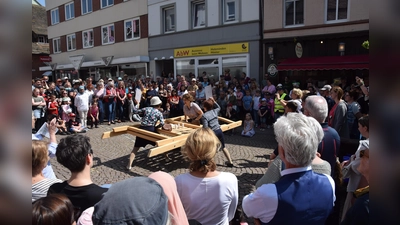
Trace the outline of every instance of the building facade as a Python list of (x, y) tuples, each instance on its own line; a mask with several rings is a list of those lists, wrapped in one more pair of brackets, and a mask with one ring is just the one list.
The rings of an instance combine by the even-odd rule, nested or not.
[(197, 77), (204, 72), (213, 80), (217, 81), (225, 69), (229, 69), (232, 76), (240, 76), (242, 72), (253, 78), (258, 78), (260, 74), (260, 42), (261, 38), (260, 15), (260, 1), (256, 0), (247, 1), (243, 0), (148, 0), (149, 28), (149, 41), (150, 75), (155, 76), (182, 75), (186, 76), (191, 72)]
[(35, 1), (32, 1), (32, 78), (40, 78), (44, 75), (51, 75), (51, 72), (46, 72), (40, 71), (39, 67), (45, 66), (44, 61), (45, 60), (49, 59), (49, 47), (47, 33), (47, 26), (46, 9)]
[(52, 0), (46, 2), (46, 6), (48, 25), (48, 35), (50, 46), (50, 54), (52, 58), (52, 66), (41, 67), (42, 71), (55, 69), (56, 77), (63, 77), (67, 76), (72, 78), (93, 76), (95, 80), (103, 78), (127, 75), (131, 78), (147, 74), (149, 58), (148, 55), (148, 30), (147, 1), (139, 0), (76, 0), (72, 1), (64, 0)]
[(369, 62), (368, 49), (362, 48), (362, 43), (369, 39), (369, 5), (362, 0), (264, 0), (263, 26), (264, 34), (263, 41), (264, 71), (268, 76), (276, 78), (276, 82), (283, 82), (286, 76), (293, 81), (300, 82), (301, 88), (306, 88), (305, 85), (310, 82), (321, 88), (324, 84), (333, 82), (344, 78), (353, 81), (355, 76), (369, 76)]

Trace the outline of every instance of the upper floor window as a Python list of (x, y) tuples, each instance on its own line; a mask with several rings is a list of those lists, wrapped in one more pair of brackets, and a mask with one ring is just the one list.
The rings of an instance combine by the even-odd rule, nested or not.
[(85, 14), (92, 12), (92, 0), (81, 0), (82, 15)]
[(348, 15), (348, 0), (326, 0), (326, 8), (327, 6), (326, 15), (326, 21), (331, 21), (346, 20)]
[(304, 0), (285, 0), (285, 26), (300, 25), (304, 24)]
[(124, 23), (124, 29), (125, 41), (130, 40), (132, 40), (140, 38), (140, 22), (139, 18), (134, 19), (126, 20)]
[(72, 35), (67, 35), (67, 51), (71, 51), (76, 50), (76, 35), (74, 34), (70, 34)]
[(51, 24), (53, 25), (59, 23), (59, 9), (57, 8), (52, 10), (51, 11)]
[(223, 7), (224, 23), (231, 22), (235, 22), (239, 20), (239, 4), (238, 0), (224, 0), (223, 3), (224, 1)]
[(101, 8), (107, 7), (113, 5), (114, 4), (114, 0), (101, 0)]
[(86, 48), (93, 47), (94, 43), (93, 34), (93, 30), (86, 30), (88, 31), (83, 31), (82, 34), (83, 48)]
[(69, 20), (74, 18), (74, 2), (72, 2), (65, 5), (65, 20)]
[(114, 23), (110, 25), (102, 26), (102, 43), (103, 45), (110, 44), (114, 43), (115, 41)]
[(54, 39), (53, 40), (53, 53), (60, 53), (61, 51), (61, 45), (60, 38), (56, 38)]
[(192, 27), (195, 28), (204, 27), (206, 24), (206, 20), (205, 9), (206, 11), (205, 5), (205, 1), (200, 1), (196, 2), (193, 2), (192, 5)]
[(44, 36), (38, 36), (38, 42), (41, 43), (48, 43), (48, 41), (46, 37)]
[(175, 31), (175, 7), (168, 7), (163, 9), (164, 31), (166, 33)]

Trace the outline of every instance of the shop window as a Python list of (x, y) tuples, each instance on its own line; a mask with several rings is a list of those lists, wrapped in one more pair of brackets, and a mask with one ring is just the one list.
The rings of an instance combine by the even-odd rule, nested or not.
[(67, 51), (71, 51), (76, 50), (76, 35), (74, 34), (70, 34), (72, 35), (67, 35)]
[(92, 12), (92, 0), (81, 0), (82, 15)]
[(60, 53), (61, 51), (61, 45), (60, 38), (56, 38), (54, 39), (53, 40), (53, 53)]
[(247, 68), (247, 57), (245, 56), (241, 56), (239, 57), (225, 57), (222, 59), (222, 63), (223, 71), (227, 70), (225, 69), (230, 69), (230, 73), (232, 77), (240, 77), (240, 76), (242, 72), (246, 72)]
[(224, 0), (223, 3), (223, 7), (224, 23), (235, 22), (237, 22), (239, 19), (239, 4), (238, 0)]
[(59, 9), (57, 8), (52, 10), (51, 11), (51, 23), (52, 25), (60, 23), (59, 22)]
[(285, 0), (285, 26), (303, 25), (304, 23), (304, 0)]
[(168, 7), (163, 9), (163, 15), (164, 33), (174, 32), (175, 30), (175, 7)]
[(124, 24), (124, 27), (125, 41), (139, 39), (140, 37), (140, 22), (139, 18), (134, 19), (126, 20)]
[(181, 60), (176, 60), (176, 74), (182, 74), (186, 75), (190, 73), (190, 72), (195, 73), (195, 60), (193, 59), (185, 59)]
[(348, 0), (326, 0), (326, 21), (329, 22), (333, 22), (347, 20), (348, 16)]
[(103, 8), (111, 6), (114, 4), (114, 0), (101, 0), (101, 8)]
[(109, 44), (113, 44), (115, 41), (115, 34), (114, 25), (112, 24), (113, 25), (102, 26), (102, 44), (104, 45)]
[(83, 31), (82, 34), (83, 48), (88, 48), (93, 47), (94, 43), (93, 36), (93, 30), (86, 30), (88, 31)]
[(74, 2), (70, 2), (72, 3), (65, 4), (65, 20), (69, 20), (74, 18)]
[(205, 20), (206, 22), (205, 9), (206, 11), (205, 5), (205, 1), (201, 1), (197, 2), (192, 2), (192, 27), (195, 28), (205, 27), (206, 23)]

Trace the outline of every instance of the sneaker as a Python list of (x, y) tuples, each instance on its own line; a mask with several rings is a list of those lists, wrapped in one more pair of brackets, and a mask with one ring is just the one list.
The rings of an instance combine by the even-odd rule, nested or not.
[(228, 167), (232, 167), (235, 166), (231, 163), (227, 162), (224, 164)]
[(129, 170), (131, 170), (133, 168), (130, 166), (125, 167)]
[(95, 128), (99, 128), (96, 124)]
[(141, 121), (141, 117), (139, 115), (135, 114), (131, 117), (133, 117), (134, 121), (139, 122)]

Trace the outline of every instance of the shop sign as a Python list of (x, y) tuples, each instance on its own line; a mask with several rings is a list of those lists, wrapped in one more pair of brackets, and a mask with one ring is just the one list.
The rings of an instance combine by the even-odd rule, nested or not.
[(248, 46), (249, 48), (247, 41), (242, 43), (226, 44), (220, 45), (202, 46), (189, 48), (185, 48), (175, 49), (174, 52), (174, 57), (177, 58), (182, 57), (199, 56), (214, 55), (225, 54), (246, 53), (249, 51)]
[(298, 42), (295, 47), (295, 52), (297, 57), (300, 58), (301, 58), (303, 53), (303, 49), (301, 44), (302, 43)]
[(79, 70), (83, 62), (84, 56), (85, 55), (76, 55), (72, 56), (69, 56), (69, 58), (71, 62), (75, 69), (75, 70)]
[(109, 65), (112, 61), (114, 56), (109, 56), (105, 57), (101, 57), (101, 58), (103, 61), (105, 65), (105, 66), (109, 66)]
[(277, 74), (278, 73), (277, 66), (276, 64), (270, 64), (267, 69), (267, 73), (272, 77), (275, 77)]
[(42, 62), (51, 62), (52, 60), (53, 59), (49, 56), (41, 56), (39, 57)]
[(57, 63), (51, 63), (50, 66), (53, 72), (54, 71), (55, 71), (57, 67)]

